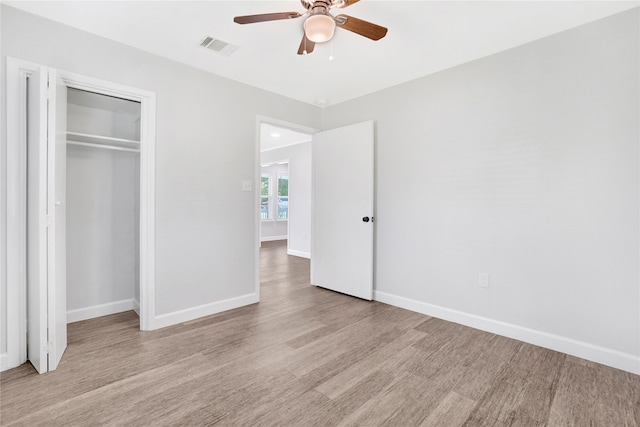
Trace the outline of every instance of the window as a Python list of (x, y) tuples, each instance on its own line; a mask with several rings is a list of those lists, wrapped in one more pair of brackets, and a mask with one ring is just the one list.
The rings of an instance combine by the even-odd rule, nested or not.
[(289, 199), (288, 186), (289, 178), (287, 173), (278, 173), (278, 183), (277, 206), (277, 220), (288, 220), (289, 204)]
[(273, 170), (272, 173), (264, 170), (261, 172), (260, 195), (260, 217), (262, 221), (287, 221), (289, 218), (289, 175), (286, 169), (282, 171)]
[(261, 173), (261, 202), (260, 211), (262, 220), (268, 220), (272, 219), (270, 204), (272, 192), (271, 189), (271, 173)]

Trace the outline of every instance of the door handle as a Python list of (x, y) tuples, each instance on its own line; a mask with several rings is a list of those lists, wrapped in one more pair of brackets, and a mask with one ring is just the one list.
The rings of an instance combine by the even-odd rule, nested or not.
[(364, 221), (365, 223), (370, 221), (370, 218), (368, 217), (363, 217), (362, 219), (363, 223)]

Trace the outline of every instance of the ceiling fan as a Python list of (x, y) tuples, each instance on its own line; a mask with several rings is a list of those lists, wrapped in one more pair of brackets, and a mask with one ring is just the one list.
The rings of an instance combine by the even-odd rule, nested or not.
[(330, 8), (344, 8), (358, 2), (360, 0), (301, 0), (302, 5), (308, 10), (304, 13), (295, 12), (285, 12), (240, 16), (234, 17), (234, 23), (245, 24), (277, 20), (292, 19), (302, 17), (306, 17), (303, 24), (304, 34), (297, 53), (300, 55), (312, 52), (316, 43), (323, 43), (329, 41), (333, 36), (336, 27), (342, 28), (373, 40), (379, 40), (387, 34), (387, 28), (356, 18), (342, 14), (335, 16), (331, 15)]

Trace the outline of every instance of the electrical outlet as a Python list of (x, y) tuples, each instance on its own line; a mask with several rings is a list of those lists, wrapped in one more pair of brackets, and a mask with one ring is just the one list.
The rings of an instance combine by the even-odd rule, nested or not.
[(242, 190), (246, 192), (248, 192), (252, 191), (252, 181), (248, 180), (244, 180), (242, 183)]
[(479, 273), (479, 277), (478, 282), (479, 287), (488, 288), (489, 288), (489, 274), (487, 273)]

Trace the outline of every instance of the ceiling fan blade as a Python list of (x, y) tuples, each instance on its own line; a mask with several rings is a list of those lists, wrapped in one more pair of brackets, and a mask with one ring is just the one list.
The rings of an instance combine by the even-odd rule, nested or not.
[(344, 8), (349, 6), (358, 2), (360, 0), (343, 0), (341, 5), (337, 6), (340, 8)]
[(314, 51), (315, 44), (316, 43), (310, 40), (306, 37), (306, 34), (303, 34), (303, 37), (300, 44), (297, 54), (299, 55), (303, 55), (306, 48), (306, 53), (308, 54)]
[(234, 22), (241, 24), (245, 24), (261, 22), (277, 20), (291, 19), (296, 18), (302, 15), (298, 12), (282, 12), (278, 13), (273, 13), (241, 16), (234, 17)]
[(341, 14), (341, 15), (336, 16), (337, 25), (340, 27), (373, 40), (378, 40), (384, 37), (387, 33), (388, 29), (384, 27), (356, 18)]

